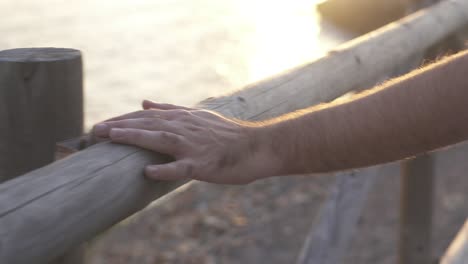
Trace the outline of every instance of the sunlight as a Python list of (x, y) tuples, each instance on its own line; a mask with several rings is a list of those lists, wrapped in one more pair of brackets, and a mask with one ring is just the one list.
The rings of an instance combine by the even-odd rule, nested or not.
[(0, 0), (0, 9), (12, 11), (5, 13), (0, 24), (0, 31), (4, 33), (0, 39), (0, 49), (23, 47), (72, 47), (82, 51), (85, 58), (86, 123), (88, 127), (95, 123), (108, 117), (135, 110), (143, 97), (180, 105), (192, 105), (205, 98), (231, 92), (255, 81), (318, 58), (337, 43), (324, 35), (320, 28), (321, 20), (315, 9), (318, 0), (222, 0), (104, 0), (98, 1), (88, 0), (76, 1), (54, 0), (33, 1), (27, 0)]
[(281, 71), (304, 63), (318, 57), (324, 53), (323, 47), (319, 44), (319, 35), (320, 31), (319, 22), (319, 17), (314, 6), (319, 2), (324, 2), (321, 0), (312, 1), (308, 0), (280, 1), (256, 0), (258, 1), (239, 1), (239, 8), (243, 9), (245, 16), (254, 29), (247, 57), (247, 65), (249, 73), (249, 82), (265, 78)]

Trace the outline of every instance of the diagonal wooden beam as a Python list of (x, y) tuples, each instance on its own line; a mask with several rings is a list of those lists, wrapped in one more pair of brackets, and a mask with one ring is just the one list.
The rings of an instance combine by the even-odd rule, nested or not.
[[(142, 176), (142, 169), (146, 164), (167, 162), (167, 157), (132, 147), (107, 143), (103, 143), (91, 147), (67, 158), (4, 183), (0, 187), (0, 263), (44, 263), (64, 253), (69, 249), (87, 240), (143, 208), (155, 199), (173, 190), (186, 182), (149, 182)], [(235, 93), (201, 102), (198, 107), (217, 111), (227, 116), (250, 120), (259, 120), (279, 115), (315, 104), (331, 100), (349, 91), (365, 89), (395, 72), (412, 57), (417, 56), (424, 50), (461, 28), (468, 23), (468, 0), (447, 0), (429, 9), (417, 13), (405, 19), (343, 45), (328, 56), (248, 87)], [(7, 61), (0, 59), (0, 76), (9, 67)]]

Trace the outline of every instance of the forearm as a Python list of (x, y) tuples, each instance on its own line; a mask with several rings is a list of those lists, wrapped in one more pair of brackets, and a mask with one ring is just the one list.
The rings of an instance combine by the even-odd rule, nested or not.
[(356, 96), (349, 101), (337, 104), (333, 103), (308, 109), (267, 122), (263, 130), (265, 134), (262, 139), (275, 156), (274, 159), (283, 161), (280, 174), (312, 172), (326, 172), (368, 166), (393, 161), (462, 141), (468, 138), (468, 53), (465, 52), (377, 87)]

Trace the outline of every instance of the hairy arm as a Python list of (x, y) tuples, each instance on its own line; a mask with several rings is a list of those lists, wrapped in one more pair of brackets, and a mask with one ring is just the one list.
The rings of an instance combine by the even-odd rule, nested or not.
[(468, 53), (464, 52), (413, 72), (358, 95), (345, 102), (327, 104), (284, 116), (279, 119), (269, 121), (265, 128), (267, 136), (263, 137), (272, 147), (271, 152), (277, 154), (279, 160), (284, 161), (280, 174), (286, 174), (308, 172), (326, 172), (368, 166), (397, 160), (459, 142), (468, 139)]
[(324, 104), (259, 123), (251, 123), (232, 120), (208, 111), (146, 101), (142, 104), (145, 110), (117, 117), (95, 126), (94, 135), (110, 139), (114, 142), (133, 145), (174, 156), (174, 161), (166, 164), (146, 166), (145, 173), (148, 177), (160, 180), (171, 180), (187, 178), (217, 183), (242, 184), (270, 176), (312, 172), (327, 172), (367, 166), (393, 161), (452, 144), (468, 139), (468, 52), (464, 52), (357, 95), (345, 102)]

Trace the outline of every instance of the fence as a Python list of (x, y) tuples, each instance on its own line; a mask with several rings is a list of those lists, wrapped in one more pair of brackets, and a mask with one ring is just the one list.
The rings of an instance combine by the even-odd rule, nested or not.
[[(142, 168), (149, 163), (165, 163), (166, 158), (134, 147), (104, 143), (95, 145), (67, 158), (0, 184), (0, 263), (47, 263), (61, 256), (115, 224), (142, 209), (151, 202), (187, 182), (149, 182), (142, 177)], [(197, 107), (213, 110), (227, 116), (248, 120), (261, 120), (334, 99), (349, 91), (365, 89), (382, 80), (415, 66), (426, 50), (465, 26), (468, 22), (468, 0), (448, 0), (343, 45), (325, 57), (272, 78), (249, 86), (235, 93), (201, 102)], [(18, 175), (36, 166), (49, 162), (50, 154), (38, 154), (43, 160), (33, 165), (31, 153), (17, 152), (33, 143), (47, 140), (58, 140), (63, 135), (43, 129), (34, 132), (35, 127), (22, 127), (31, 120), (27, 113), (20, 113), (14, 100), (39, 117), (51, 121), (51, 111), (75, 108), (71, 113), (64, 112), (59, 127), (66, 125), (77, 129), (63, 134), (73, 136), (81, 131), (81, 94), (75, 86), (81, 83), (81, 60), (79, 52), (72, 50), (41, 49), (0, 51), (0, 86), (9, 88), (0, 90), (0, 134), (0, 138), (6, 142), (0, 142), (0, 176), (6, 178)], [(337, 263), (348, 245), (368, 191), (372, 186), (372, 176), (376, 174), (372, 169), (354, 172), (351, 181), (349, 173), (342, 174), (334, 185), (335, 189), (323, 209), (312, 236), (306, 245), (315, 245), (318, 238), (322, 244), (321, 249), (314, 252), (305, 248), (302, 261), (306, 263)], [(413, 260), (427, 258), (427, 236), (430, 232), (428, 224), (415, 234), (411, 223), (419, 217), (411, 215), (416, 205), (411, 204), (412, 198), (407, 198), (407, 223), (402, 230), (418, 239), (409, 242), (408, 251), (401, 263), (419, 263)], [(74, 104), (59, 101), (46, 87), (70, 88), (70, 93), (63, 98), (80, 99)], [(407, 166), (408, 173), (421, 170), (430, 172), (430, 161), (423, 157)], [(17, 171), (22, 165), (11, 166), (13, 157), (25, 166), (21, 171)], [(430, 196), (430, 180), (426, 190), (418, 193)], [(430, 203), (422, 205), (430, 216)], [(421, 254), (412, 248), (421, 246), (425, 249)], [(38, 127), (46, 125), (33, 118)], [(419, 184), (429, 178), (415, 179)], [(80, 125), (66, 123), (78, 120)], [(352, 209), (347, 206), (350, 201), (354, 201)], [(414, 188), (410, 180), (407, 188)], [(336, 235), (336, 230), (345, 231)]]

